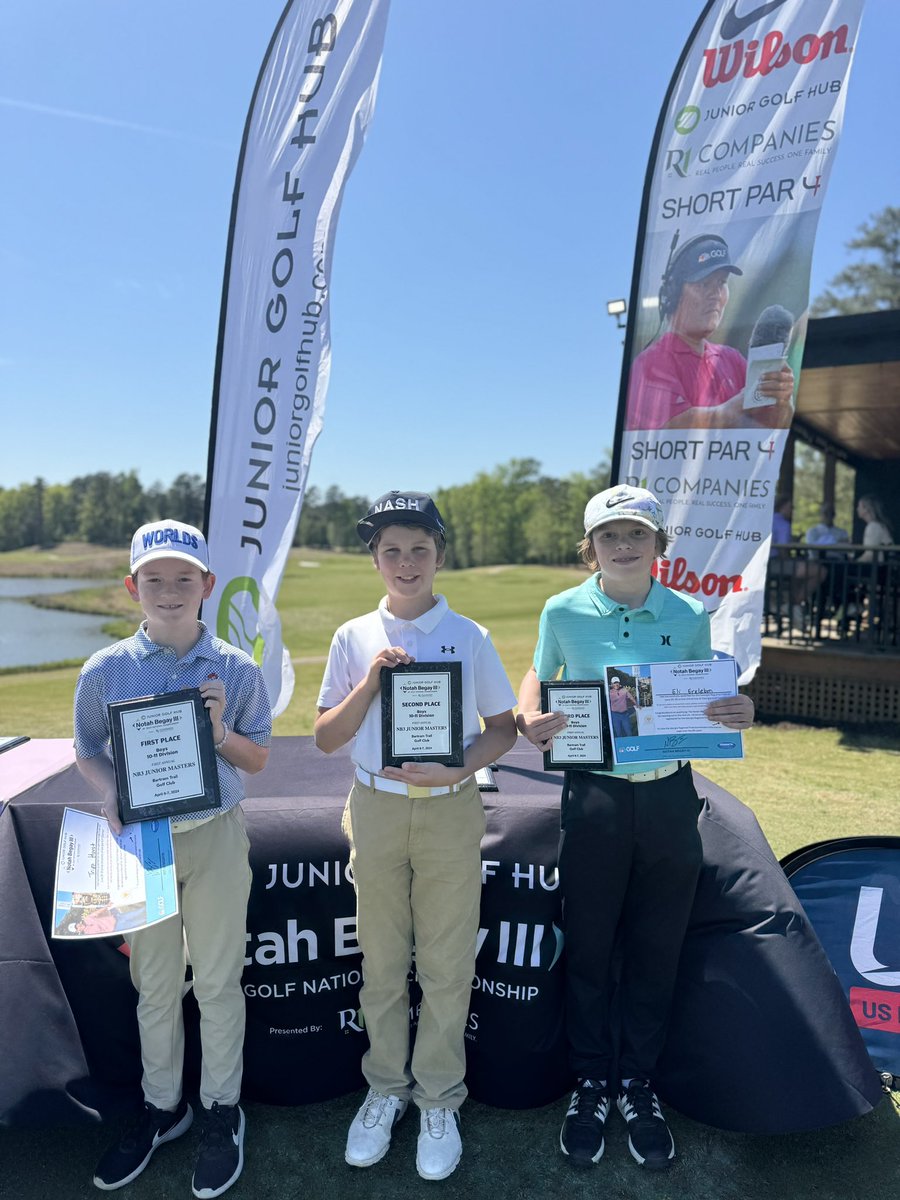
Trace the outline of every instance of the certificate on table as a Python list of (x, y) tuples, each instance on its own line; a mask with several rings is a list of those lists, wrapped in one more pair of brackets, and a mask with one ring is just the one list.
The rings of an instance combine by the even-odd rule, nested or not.
[(464, 766), (462, 695), (462, 664), (458, 661), (446, 662), (418, 662), (381, 669), (382, 765), (396, 767), (405, 762), (434, 762), (453, 767)]
[(52, 938), (75, 939), (118, 935), (147, 927), (178, 913), (178, 894), (176, 884), (172, 835), (169, 819), (152, 820), (127, 825), (118, 837), (112, 833), (104, 817), (65, 808), (58, 846), (54, 890)]
[(740, 759), (744, 757), (743, 734), (704, 717), (704, 709), (713, 700), (737, 695), (737, 670), (733, 659), (679, 662), (627, 664), (605, 668), (609, 717), (615, 761), (621, 765), (694, 758), (713, 759)]

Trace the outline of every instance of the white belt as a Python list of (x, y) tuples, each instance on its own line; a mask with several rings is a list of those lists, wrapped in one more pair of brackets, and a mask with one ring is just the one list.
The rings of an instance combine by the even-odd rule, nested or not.
[(621, 775), (613, 775), (613, 778), (625, 779), (632, 783), (638, 783), (654, 781), (670, 776), (677, 772), (682, 766), (686, 765), (686, 761), (679, 760), (668, 763), (654, 770), (649, 770)]
[(357, 766), (355, 775), (359, 781), (377, 790), (410, 796), (414, 798), (442, 795), (459, 792), (461, 785), (457, 784), (439, 787), (424, 787), (410, 786), (404, 783), (368, 772)]

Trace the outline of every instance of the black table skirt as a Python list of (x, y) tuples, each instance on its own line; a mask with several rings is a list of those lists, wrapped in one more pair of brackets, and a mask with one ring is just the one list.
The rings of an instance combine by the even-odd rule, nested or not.
[[(749, 1132), (785, 1132), (832, 1125), (868, 1111), (880, 1100), (879, 1082), (831, 966), (750, 810), (695, 772), (695, 781), (706, 802), (700, 820), (705, 861), (684, 948), (667, 1044), (656, 1081), (661, 1096), (684, 1114), (719, 1128)], [(355, 902), (339, 820), (352, 772), (346, 753), (324, 757), (307, 737), (275, 739), (267, 770), (248, 779), (247, 818), (254, 878), (248, 914), (244, 1096), (264, 1102), (296, 1105), (330, 1098), (363, 1086), (359, 1063), (366, 1041), (358, 1001), (361, 959), (355, 943)], [(117, 936), (74, 944), (48, 938), (56, 845), (64, 805), (97, 811), (94, 795), (73, 766), (16, 797), (0, 816), (0, 1125), (75, 1122), (115, 1112), (139, 1096), (140, 1064), (134, 994), (128, 974), (127, 948)], [(556, 858), (561, 775), (543, 773), (538, 753), (524, 744), (507, 755), (496, 773), (499, 791), (483, 794), (487, 812), (479, 954), (466, 1035), (470, 1095), (484, 1102), (510, 1108), (547, 1104), (570, 1087), (562, 1004), (564, 971)], [(185, 1000), (188, 1086), (196, 1080), (199, 1055), (196, 1008), (189, 990)], [(410, 1002), (413, 1021), (417, 994), (412, 982)]]

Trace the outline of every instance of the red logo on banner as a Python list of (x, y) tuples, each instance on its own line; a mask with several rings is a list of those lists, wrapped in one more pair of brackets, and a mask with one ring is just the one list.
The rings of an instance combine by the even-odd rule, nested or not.
[(714, 573), (710, 573), (699, 576), (688, 568), (686, 558), (677, 557), (672, 561), (663, 558), (655, 563), (652, 569), (661, 584), (671, 589), (694, 594), (699, 593), (707, 597), (716, 596), (723, 597), (729, 592), (740, 592), (744, 590), (742, 576), (738, 574), (729, 576)]
[(900, 992), (877, 989), (852, 987), (849, 994), (850, 1005), (855, 1021), (860, 1028), (876, 1029), (881, 1031), (900, 1034)]
[(762, 40), (752, 39), (745, 43), (742, 38), (717, 49), (708, 49), (703, 52), (704, 62), (703, 85), (707, 88), (732, 81), (740, 72), (746, 78), (764, 76), (793, 62), (799, 65), (810, 63), (816, 59), (827, 59), (832, 54), (847, 54), (852, 48), (847, 46), (848, 28), (846, 24), (835, 30), (830, 30), (821, 35), (811, 32), (798, 37), (792, 45), (779, 30), (771, 30)]

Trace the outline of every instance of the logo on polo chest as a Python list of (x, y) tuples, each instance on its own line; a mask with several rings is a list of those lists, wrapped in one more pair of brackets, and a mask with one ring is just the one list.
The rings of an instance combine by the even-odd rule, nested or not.
[(456, 649), (455, 645), (441, 645), (441, 654), (456, 654)]
[(661, 645), (666, 646), (671, 646), (671, 635), (661, 634)]

